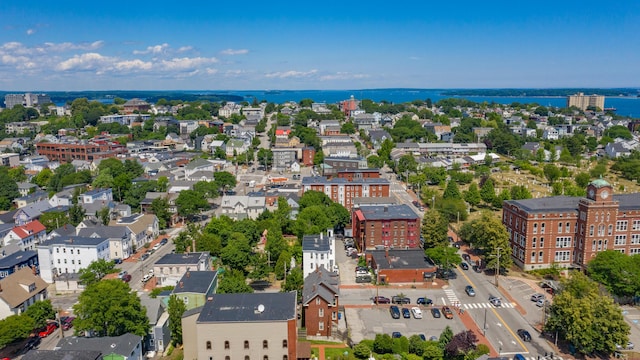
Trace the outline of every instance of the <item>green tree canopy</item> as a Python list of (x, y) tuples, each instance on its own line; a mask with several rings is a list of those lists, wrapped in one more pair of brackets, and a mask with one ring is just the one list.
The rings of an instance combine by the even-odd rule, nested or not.
[(466, 202), (471, 206), (475, 207), (479, 205), (481, 200), (481, 196), (478, 188), (476, 183), (472, 182), (469, 186), (468, 190), (463, 193), (463, 197)]
[(46, 325), (47, 320), (51, 320), (55, 319), (56, 314), (54, 310), (50, 299), (35, 302), (27, 308), (24, 314), (35, 322), (35, 327), (41, 327)]
[(632, 297), (640, 294), (640, 255), (628, 255), (612, 250), (608, 250), (600, 253), (588, 263), (588, 273), (592, 279), (604, 285), (611, 293), (621, 297)]
[(80, 282), (86, 286), (88, 286), (101, 280), (106, 274), (114, 273), (118, 271), (115, 267), (114, 261), (109, 261), (102, 259), (98, 259), (98, 260), (91, 262), (87, 267), (80, 270), (79, 273)]
[(217, 292), (222, 294), (223, 293), (252, 293), (253, 289), (248, 285), (245, 279), (243, 272), (236, 270), (230, 270), (224, 272), (221, 277)]
[(545, 331), (558, 332), (559, 336), (575, 346), (577, 352), (584, 354), (590, 354), (594, 352), (609, 354), (616, 351), (616, 344), (627, 344), (630, 327), (625, 321), (620, 308), (611, 298), (600, 293), (597, 284), (590, 280), (580, 272), (573, 272), (571, 278), (563, 282), (563, 289), (554, 298), (545, 327)]
[(146, 310), (142, 306), (138, 297), (130, 288), (128, 284), (118, 279), (112, 280), (102, 280), (88, 286), (79, 296), (78, 303), (72, 306), (77, 317), (73, 324), (77, 331), (91, 331), (97, 336), (119, 336), (129, 332), (144, 337), (149, 331), (149, 321), (146, 315)]
[(171, 337), (172, 346), (176, 346), (183, 343), (182, 330), (182, 324), (181, 320), (182, 316), (186, 310), (184, 302), (175, 295), (170, 295), (168, 302), (169, 326)]
[(423, 217), (421, 229), (421, 233), (424, 239), (424, 248), (426, 249), (440, 246), (448, 244), (448, 219), (438, 211), (433, 209), (428, 210), (430, 211), (426, 211)]
[(496, 267), (498, 259), (498, 248), (500, 248), (500, 254), (499, 261), (502, 268), (508, 269), (512, 265), (511, 253), (509, 243), (509, 235), (499, 219), (489, 212), (484, 212), (480, 218), (465, 223), (462, 227), (459, 234), (462, 240), (483, 251), (486, 267), (492, 269)]

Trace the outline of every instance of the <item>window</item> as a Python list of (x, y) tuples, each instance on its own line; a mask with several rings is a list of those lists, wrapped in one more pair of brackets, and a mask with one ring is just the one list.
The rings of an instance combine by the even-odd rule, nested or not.
[(189, 302), (189, 298), (186, 296), (184, 296), (183, 298), (183, 302), (185, 303), (186, 306)]
[(229, 341), (225, 341), (224, 343), (224, 347), (225, 349), (229, 349), (230, 347)]
[(268, 356), (266, 355), (264, 355), (263, 358), (263, 360), (268, 360)]
[(534, 250), (531, 254), (531, 258), (530, 262), (534, 263), (536, 259), (536, 253)]
[(324, 315), (324, 310), (325, 309), (321, 308), (319, 310), (319, 317), (323, 317)]
[(540, 251), (538, 257), (538, 262), (544, 262), (543, 255), (543, 251)]
[(250, 357), (247, 355), (245, 355), (244, 360), (250, 360)]
[(288, 356), (287, 355), (283, 355), (283, 360), (288, 360)]
[(319, 305), (320, 303), (320, 297), (316, 297), (316, 305)]
[(538, 238), (534, 237), (532, 239), (532, 248), (536, 248), (537, 239)]
[(640, 248), (631, 248), (629, 254), (632, 255), (636, 254), (640, 254)]
[(207, 350), (211, 350), (212, 348), (212, 346), (211, 341), (206, 341), (206, 348)]
[(535, 223), (533, 225), (533, 234), (537, 234), (538, 229), (538, 225), (539, 224)]
[(318, 327), (320, 331), (324, 330), (324, 321), (320, 321), (318, 325)]
[(616, 235), (615, 238), (614, 245), (625, 245), (626, 243), (626, 235)]
[(541, 223), (541, 226), (540, 233), (543, 234), (545, 233), (545, 223)]
[(225, 356), (225, 360), (230, 360), (230, 356)]
[(570, 233), (571, 231), (571, 227), (569, 222), (567, 222), (565, 226), (566, 230), (566, 232)]
[(631, 237), (631, 244), (640, 244), (640, 234), (632, 234)]
[(244, 349), (249, 349), (249, 341), (245, 340), (244, 343)]
[(632, 230), (640, 230), (640, 220), (633, 220), (632, 226)]
[(608, 234), (609, 236), (612, 235), (613, 231), (613, 227), (610, 223), (610, 225), (608, 225)]
[(267, 340), (263, 340), (263, 349), (268, 349), (268, 342)]
[(571, 237), (569, 236), (565, 236), (563, 237), (557, 237), (556, 240), (556, 248), (561, 248), (570, 247), (571, 243)]
[(564, 223), (560, 222), (558, 224), (558, 233), (562, 233), (563, 231), (563, 224)]
[(556, 251), (555, 254), (555, 261), (558, 262), (565, 262), (570, 260), (570, 251)]
[(544, 247), (544, 237), (541, 237), (540, 240), (539, 247), (542, 248)]
[(594, 236), (594, 225), (590, 225), (589, 236)]
[(627, 231), (628, 221), (624, 220), (625, 221), (621, 220), (616, 222), (616, 231)]
[(584, 235), (584, 224), (580, 224), (580, 235)]
[(603, 236), (605, 235), (604, 226), (605, 225), (601, 224), (598, 227), (598, 236)]
[(288, 347), (287, 345), (287, 341), (286, 339), (282, 341), (282, 346), (283, 348), (287, 348)]

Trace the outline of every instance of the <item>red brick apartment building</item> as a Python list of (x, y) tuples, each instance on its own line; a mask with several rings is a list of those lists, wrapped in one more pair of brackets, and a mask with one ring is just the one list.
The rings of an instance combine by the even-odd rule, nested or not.
[(319, 267), (304, 279), (304, 284), (302, 296), (303, 316), (303, 320), (308, 336), (323, 336), (330, 337), (336, 335), (338, 324), (339, 290), (339, 281), (336, 273), (330, 272), (323, 267)]
[(308, 147), (304, 147), (302, 150), (302, 163), (306, 166), (313, 166), (314, 164), (314, 160), (316, 152), (314, 147), (310, 146)]
[(421, 218), (406, 204), (399, 205), (379, 206), (363, 206), (352, 209), (352, 232), (356, 245), (361, 251), (385, 248), (395, 249), (418, 248), (420, 245), (420, 232)]
[(550, 267), (554, 263), (561, 267), (585, 269), (588, 262), (600, 252), (607, 250), (613, 250), (628, 254), (640, 254), (640, 193), (614, 195), (612, 186), (603, 179), (598, 179), (588, 184), (586, 197), (574, 197), (560, 196), (536, 199), (518, 200), (510, 200), (503, 203), (503, 223), (509, 233), (512, 258), (517, 265), (526, 270)]
[(324, 193), (333, 201), (342, 205), (349, 210), (352, 208), (354, 199), (361, 197), (389, 197), (389, 180), (381, 178), (355, 178), (351, 181), (345, 178), (335, 178), (329, 179), (323, 176), (316, 177), (304, 177), (302, 180), (302, 194), (306, 191), (319, 191)]
[(57, 143), (41, 142), (36, 144), (36, 148), (38, 155), (45, 156), (51, 161), (70, 162), (74, 160), (79, 160), (92, 161), (98, 159), (114, 157), (118, 154), (126, 152), (126, 148), (119, 144), (108, 142), (92, 143)]
[(353, 181), (355, 179), (376, 179), (380, 178), (380, 173), (379, 169), (347, 169), (338, 171), (337, 176), (339, 178), (343, 178), (349, 181)]

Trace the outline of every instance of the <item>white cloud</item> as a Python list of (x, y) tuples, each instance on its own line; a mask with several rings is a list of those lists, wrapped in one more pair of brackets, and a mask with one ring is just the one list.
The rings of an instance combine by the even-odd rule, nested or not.
[(323, 75), (320, 78), (321, 81), (341, 80), (345, 80), (360, 79), (367, 78), (370, 76), (366, 74), (354, 74), (347, 72), (338, 72), (334, 74)]
[(206, 68), (205, 70), (208, 75), (213, 75), (218, 73), (219, 71), (218, 69), (212, 68)]
[(47, 51), (60, 52), (64, 52), (78, 50), (90, 51), (99, 49), (104, 46), (104, 41), (100, 40), (89, 43), (70, 43), (72, 42), (54, 43), (48, 42), (44, 43), (44, 48), (40, 47), (33, 48), (40, 52)]
[(83, 53), (85, 54), (77, 55), (73, 56), (73, 57), (61, 62), (56, 66), (56, 69), (61, 71), (80, 70), (95, 70), (101, 72), (103, 71), (105, 67), (114, 62), (113, 58), (105, 57), (100, 54), (96, 53)]
[(224, 75), (226, 77), (237, 77), (245, 73), (243, 70), (227, 70)]
[(168, 60), (162, 60), (161, 63), (164, 68), (170, 70), (188, 70), (196, 68), (200, 66), (212, 64), (219, 61), (215, 58), (209, 58), (199, 57), (191, 58), (186, 57), (182, 58), (175, 58)]
[(164, 43), (163, 44), (151, 46), (147, 47), (146, 50), (135, 50), (134, 49), (133, 54), (160, 54), (165, 53), (168, 49), (170, 44)]
[(249, 50), (247, 49), (226, 49), (221, 52), (224, 55), (243, 55), (249, 53)]
[(145, 62), (141, 60), (137, 59), (133, 59), (135, 60), (128, 60), (116, 62), (114, 66), (116, 70), (148, 70), (152, 69), (153, 65), (151, 62)]
[(35, 33), (37, 31), (34, 29), (28, 29), (26, 32), (27, 35), (31, 35)]
[(270, 78), (297, 78), (308, 77), (317, 73), (317, 69), (312, 69), (314, 70), (306, 71), (307, 72), (293, 70), (282, 72), (274, 72), (265, 74), (265, 77)]
[(191, 46), (183, 46), (179, 48), (178, 48), (177, 52), (180, 53), (189, 51), (193, 50), (193, 47)]

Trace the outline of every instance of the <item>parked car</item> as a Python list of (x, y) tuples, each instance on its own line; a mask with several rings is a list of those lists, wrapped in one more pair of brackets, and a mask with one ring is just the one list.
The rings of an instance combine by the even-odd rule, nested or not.
[(465, 292), (466, 292), (468, 296), (473, 297), (477, 296), (476, 295), (474, 288), (470, 285), (467, 285), (465, 288)]
[(442, 311), (443, 314), (446, 319), (453, 319), (453, 312), (450, 307), (446, 306), (443, 306)]
[(395, 304), (410, 304), (410, 298), (406, 297), (397, 296), (393, 296), (391, 300), (392, 303)]
[(434, 308), (431, 309), (432, 316), (435, 318), (440, 318), (441, 316), (440, 310), (439, 309), (434, 307)]
[(501, 307), (502, 303), (500, 298), (494, 296), (490, 296), (489, 298), (489, 302), (496, 307)]
[(153, 246), (152, 250), (155, 251), (157, 251), (162, 245), (159, 243), (157, 243), (157, 244)]
[(626, 347), (624, 347), (618, 344), (615, 345), (617, 350), (633, 350), (634, 348), (634, 344), (630, 341), (628, 341)]
[(122, 259), (120, 258), (114, 258), (113, 260), (114, 264), (120, 264), (122, 263)]
[(410, 309), (408, 309), (404, 307), (401, 309), (402, 315), (405, 318), (411, 318), (411, 314), (409, 310)]
[(419, 305), (432, 305), (433, 303), (431, 299), (424, 297), (419, 297), (416, 302)]
[(394, 305), (391, 305), (389, 309), (391, 316), (394, 319), (399, 319), (400, 317), (400, 311), (398, 307)]
[(49, 322), (42, 331), (40, 331), (38, 335), (40, 338), (44, 338), (52, 334), (59, 326), (57, 322)]
[(441, 279), (448, 280), (457, 278), (457, 275), (453, 269), (438, 269), (437, 273), (436, 271), (436, 276)]
[(24, 350), (29, 351), (27, 350), (31, 350), (37, 347), (41, 342), (41, 338), (38, 336), (33, 336), (28, 339), (24, 346)]
[(477, 265), (473, 265), (472, 268), (476, 273), (482, 273), (482, 269)]
[(540, 300), (544, 300), (545, 296), (544, 295), (540, 293), (536, 293), (531, 296), (531, 301), (536, 302), (538, 302)]
[(371, 274), (367, 271), (357, 270), (356, 272), (356, 276), (366, 276)]
[(401, 338), (402, 336), (403, 335), (399, 332), (393, 332), (392, 334), (392, 338)]
[(357, 275), (356, 278), (356, 283), (369, 283), (373, 280), (372, 279), (371, 275), (367, 274), (368, 275)]
[(166, 237), (162, 239), (159, 244), (162, 246), (166, 245), (168, 242), (168, 237), (167, 239)]
[(141, 261), (143, 261), (147, 259), (150, 255), (149, 252), (146, 252), (142, 254), (140, 258)]
[(75, 319), (76, 318), (72, 316), (68, 316), (66, 317), (62, 317), (61, 319), (62, 329), (66, 331), (67, 330), (71, 329), (73, 326), (73, 322)]
[(124, 275), (121, 279), (125, 282), (127, 282), (127, 283), (131, 281), (132, 276), (129, 274)]
[(418, 335), (422, 341), (427, 341), (426, 337), (425, 335), (421, 333), (422, 334), (418, 334)]
[(364, 266), (356, 266), (356, 271), (363, 271), (368, 272), (371, 270), (368, 267)]
[(416, 319), (422, 319), (422, 312), (420, 308), (416, 307), (412, 307), (411, 310), (412, 314), (413, 312), (413, 317)]
[(127, 276), (127, 271), (121, 271), (118, 275), (118, 276), (121, 280), (126, 274)]
[(470, 260), (470, 255), (465, 253), (463, 254), (462, 255), (463, 260), (467, 261), (468, 263)]
[(524, 341), (526, 342), (531, 341), (531, 337), (530, 333), (526, 330), (522, 329), (518, 329), (517, 332), (518, 336)]
[(143, 275), (145, 276), (140, 280), (144, 283), (148, 282), (153, 276), (153, 274), (146, 273), (148, 274)]
[(469, 267), (468, 263), (467, 263), (463, 261), (460, 265), (460, 269), (461, 268), (464, 270), (468, 270), (469, 268)]
[(539, 307), (544, 307), (546, 303), (547, 305), (548, 303), (548, 301), (544, 299), (543, 299), (536, 301), (536, 306)]
[(376, 296), (371, 298), (372, 301), (377, 304), (388, 304), (391, 302), (390, 299), (383, 296)]

